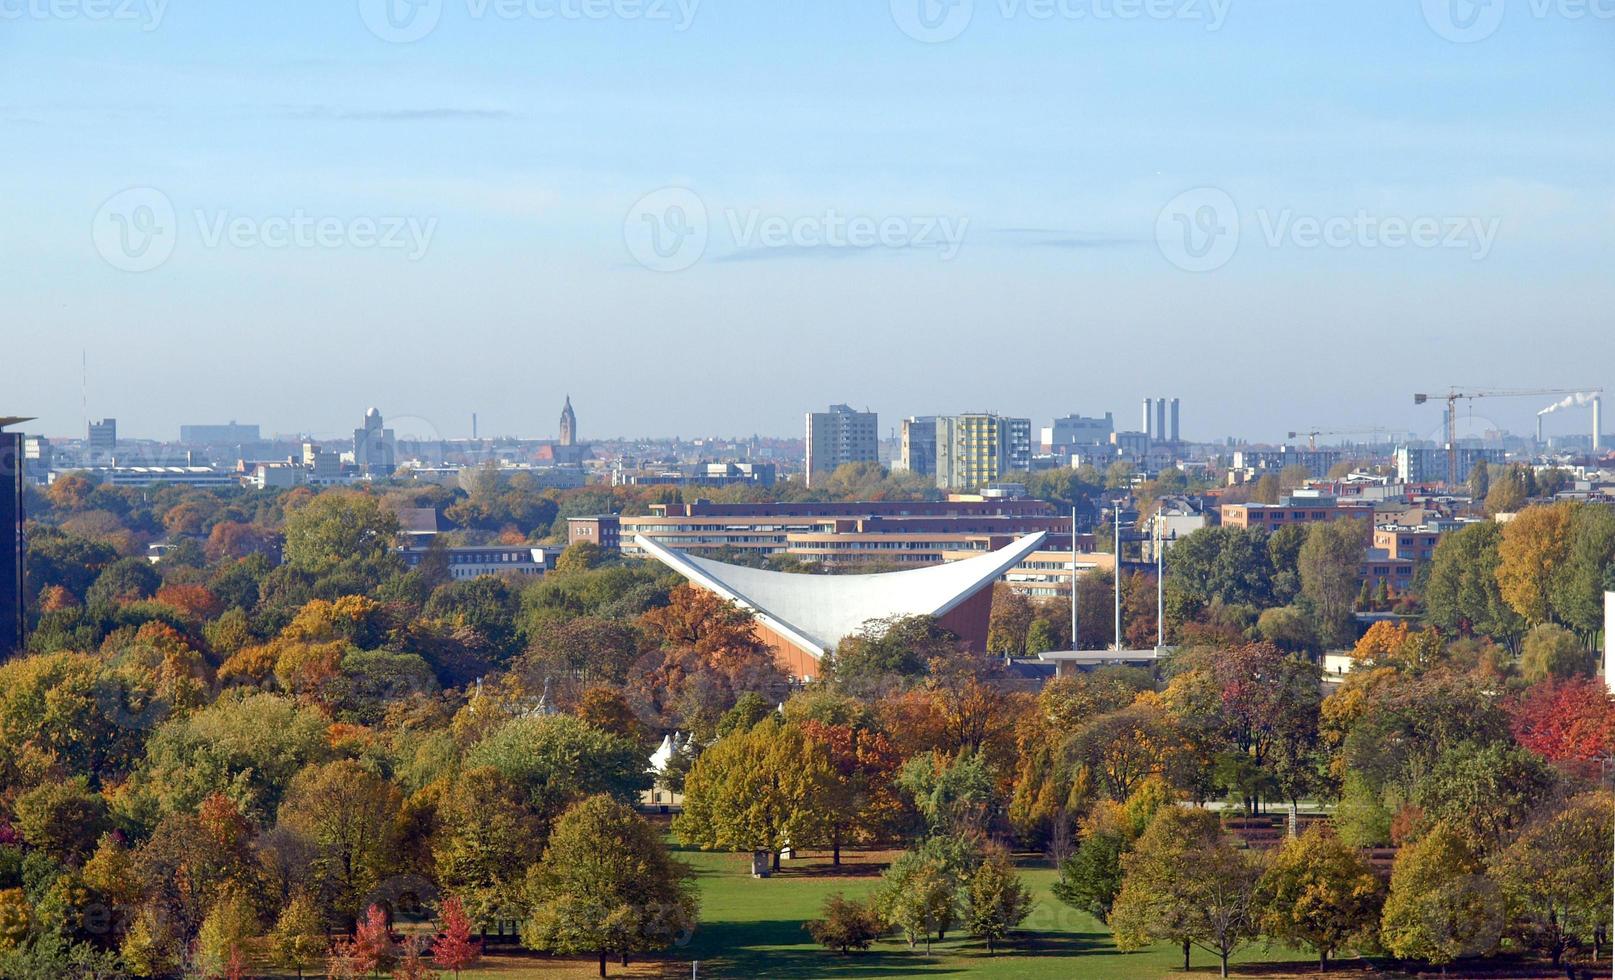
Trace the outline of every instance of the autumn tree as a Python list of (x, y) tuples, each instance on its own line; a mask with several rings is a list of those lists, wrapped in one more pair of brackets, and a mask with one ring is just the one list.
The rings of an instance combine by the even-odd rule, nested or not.
[(390, 925), (386, 913), (378, 905), (372, 904), (366, 909), (364, 918), (356, 924), (351, 947), (354, 960), (362, 971), (376, 976), (390, 970), (398, 960), (398, 948), (393, 939)]
[(1191, 944), (1218, 956), (1222, 975), (1227, 976), (1228, 960), (1235, 950), (1257, 934), (1260, 907), (1256, 898), (1261, 866), (1223, 833), (1217, 816), (1209, 811), (1167, 807), (1159, 811), (1130, 854), (1123, 858), (1124, 878), (1109, 921), (1120, 948), (1139, 948), (1159, 939), (1180, 944), (1187, 970)]
[(1574, 505), (1568, 502), (1545, 506), (1528, 507), (1503, 526), (1498, 552), (1497, 578), (1502, 596), (1519, 616), (1532, 626), (1553, 621), (1552, 599), (1553, 580), (1570, 558), (1570, 530)]
[(1456, 635), (1484, 635), (1512, 647), (1523, 629), (1523, 621), (1503, 596), (1498, 579), (1502, 525), (1487, 521), (1473, 523), (1441, 536), (1431, 561), (1424, 595), (1428, 622)]
[(1318, 954), (1320, 972), (1327, 969), (1329, 959), (1341, 946), (1371, 934), (1378, 923), (1383, 897), (1380, 881), (1358, 851), (1342, 842), (1325, 824), (1315, 824), (1301, 835), (1286, 842), (1261, 878), (1259, 899), (1263, 908), (1262, 931), (1268, 936), (1309, 946)]
[(294, 778), (279, 809), (279, 824), (309, 842), (315, 851), (310, 867), (311, 888), (328, 902), (328, 908), (350, 919), (358, 913), (363, 901), (397, 868), (401, 794), (395, 785), (353, 761), (343, 760), (303, 770)]
[(882, 875), (882, 882), (875, 895), (875, 905), (881, 917), (900, 932), (911, 950), (922, 940), (929, 954), (933, 937), (939, 937), (958, 920), (958, 880), (942, 860), (934, 854), (911, 850), (900, 856)]
[(641, 660), (631, 676), (627, 692), (631, 704), (646, 716), (658, 718), (666, 727), (711, 732), (718, 718), (744, 693), (757, 692), (776, 702), (783, 699), (788, 679), (756, 634), (752, 614), (709, 591), (683, 584), (672, 591), (669, 604), (645, 613), (639, 622), (655, 651)]
[(478, 921), (489, 921), (513, 905), (527, 868), (539, 858), (545, 823), (525, 805), (521, 791), (491, 766), (463, 769), (435, 792), (434, 827), (429, 840), (437, 883), (455, 893), (456, 910), (463, 915), (467, 907)]
[(868, 844), (887, 838), (895, 833), (905, 812), (895, 782), (901, 759), (886, 735), (878, 730), (852, 724), (829, 724), (809, 717), (799, 724), (804, 737), (824, 747), (835, 777), (833, 801), (828, 806), (833, 864), (840, 865), (842, 843)]
[(575, 804), (557, 821), (541, 862), (532, 869), (525, 887), (530, 911), (521, 926), (522, 942), (530, 948), (570, 954), (596, 952), (600, 977), (606, 976), (606, 955), (614, 950), (624, 955), (663, 949), (695, 926), (698, 905), (688, 870), (671, 858), (655, 830), (627, 806), (602, 793)]
[(1604, 682), (1596, 678), (1579, 678), (1566, 681), (1553, 681), (1533, 686), (1519, 699), (1509, 704), (1510, 723), (1515, 739), (1523, 746), (1553, 762), (1591, 763), (1615, 754), (1615, 702)]
[(804, 923), (804, 928), (817, 943), (846, 955), (853, 950), (865, 950), (880, 935), (883, 926), (871, 903), (849, 900), (838, 892), (827, 896), (822, 906), (820, 917)]
[(482, 944), (471, 939), (471, 923), (464, 910), (461, 900), (456, 896), (451, 896), (443, 901), (440, 911), (439, 931), (432, 942), (431, 948), (434, 962), (445, 969), (450, 970), (458, 980), (460, 971), (476, 964), (482, 956)]
[(329, 946), (329, 940), (316, 903), (305, 894), (297, 893), (283, 909), (268, 937), (268, 948), (275, 965), (295, 971), (300, 979), (304, 969), (318, 964), (325, 956)]
[(699, 755), (684, 782), (684, 810), (674, 819), (673, 830), (681, 842), (705, 848), (772, 852), (775, 870), (784, 846), (828, 841), (834, 831), (827, 809), (833, 799), (836, 776), (824, 746), (808, 738), (798, 726), (770, 721), (719, 740)]
[(1395, 858), (1388, 896), (1381, 916), (1381, 941), (1394, 956), (1419, 959), (1442, 967), (1460, 957), (1488, 952), (1498, 941), (1502, 932), (1501, 907), (1495, 886), (1483, 876), (1483, 864), (1459, 834), (1439, 823), (1420, 839), (1401, 848)]
[(1537, 683), (1549, 679), (1566, 679), (1592, 672), (1593, 660), (1573, 633), (1553, 623), (1542, 623), (1526, 633), (1521, 645), (1520, 676), (1529, 683)]

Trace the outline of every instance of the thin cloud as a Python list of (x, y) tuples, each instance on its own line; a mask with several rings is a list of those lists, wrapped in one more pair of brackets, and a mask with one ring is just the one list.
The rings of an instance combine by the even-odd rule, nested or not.
[(275, 109), (274, 114), (285, 118), (342, 121), (406, 122), (417, 121), (498, 121), (518, 118), (516, 114), (505, 110), (496, 110), (443, 107), (412, 109), (354, 109), (331, 106), (282, 106)]

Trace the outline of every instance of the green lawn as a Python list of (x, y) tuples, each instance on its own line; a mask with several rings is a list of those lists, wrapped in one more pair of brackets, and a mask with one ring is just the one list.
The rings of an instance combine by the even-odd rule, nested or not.
[[(743, 855), (681, 851), (679, 855), (695, 869), (702, 899), (701, 926), (689, 943), (670, 957), (680, 961), (700, 960), (702, 977), (865, 977), (988, 976), (1026, 978), (1156, 978), (1181, 973), (1181, 952), (1165, 945), (1128, 954), (1116, 950), (1107, 929), (1100, 922), (1057, 901), (1049, 892), (1056, 873), (1045, 866), (1022, 869), (1037, 898), (1036, 907), (1011, 948), (990, 957), (982, 944), (959, 935), (934, 946), (930, 956), (899, 941), (883, 941), (867, 952), (843, 957), (815, 945), (802, 928), (803, 921), (816, 917), (824, 896), (839, 891), (850, 897), (865, 897), (878, 883), (878, 865), (859, 855), (848, 856), (853, 865), (838, 874), (819, 853), (788, 865), (780, 876), (761, 880), (750, 877), (748, 859)], [(1288, 962), (1298, 972), (1307, 969), (1307, 954), (1252, 946), (1236, 959), (1242, 963)], [(1215, 974), (1215, 958), (1197, 949), (1192, 964)], [(1291, 970), (1267, 966), (1258, 971), (1266, 977), (1289, 975)]]

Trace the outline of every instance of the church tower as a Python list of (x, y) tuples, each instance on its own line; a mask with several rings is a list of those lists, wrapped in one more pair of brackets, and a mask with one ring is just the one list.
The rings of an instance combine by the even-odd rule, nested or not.
[(577, 420), (568, 394), (560, 417), (559, 430), (559, 442), (561, 446), (576, 446), (577, 430)]

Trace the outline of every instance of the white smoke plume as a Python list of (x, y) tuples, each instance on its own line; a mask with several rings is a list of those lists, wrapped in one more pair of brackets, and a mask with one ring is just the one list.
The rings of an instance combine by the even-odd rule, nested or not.
[(1578, 392), (1567, 396), (1559, 401), (1546, 407), (1539, 411), (1538, 415), (1546, 415), (1561, 409), (1587, 405), (1599, 397), (1598, 393)]

